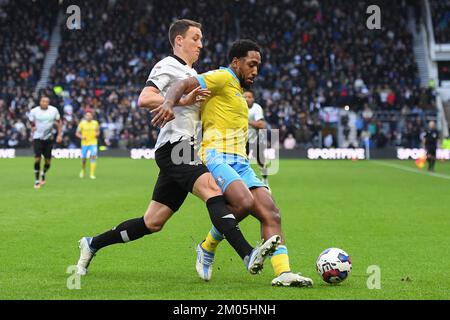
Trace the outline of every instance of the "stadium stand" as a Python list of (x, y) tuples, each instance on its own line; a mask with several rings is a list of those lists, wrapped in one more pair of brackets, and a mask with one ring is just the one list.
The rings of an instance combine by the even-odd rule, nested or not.
[[(348, 106), (357, 116), (356, 127), (358, 146), (368, 134), (377, 148), (392, 145), (415, 146), (427, 119), (435, 114), (434, 89), (421, 87), (412, 47), (412, 36), (407, 27), (407, 1), (375, 1), (381, 8), (389, 6), (390, 15), (383, 15), (382, 30), (368, 30), (366, 26), (366, 8), (370, 3), (366, 1), (341, 1), (337, 7), (332, 0), (274, 1), (267, 0), (219, 1), (206, 0), (166, 1), (113, 0), (97, 2), (94, 7), (87, 1), (75, 1), (69, 3), (79, 5), (82, 12), (81, 30), (69, 30), (63, 25), (63, 37), (57, 61), (51, 70), (49, 87), (43, 90), (60, 110), (64, 120), (64, 147), (76, 147), (79, 143), (75, 137), (75, 129), (86, 108), (93, 108), (101, 125), (101, 143), (113, 148), (154, 147), (158, 131), (150, 125), (150, 116), (148, 112), (137, 107), (137, 99), (152, 66), (170, 51), (167, 36), (168, 27), (174, 19), (183, 17), (200, 21), (204, 27), (204, 49), (196, 68), (200, 72), (226, 65), (226, 54), (229, 44), (238, 37), (255, 39), (263, 48), (263, 64), (255, 88), (257, 100), (264, 108), (267, 121), (271, 129), (280, 129), (280, 143), (287, 137), (294, 137), (300, 147), (323, 146), (321, 130), (329, 124), (324, 122), (323, 111), (327, 106), (340, 107)], [(30, 64), (31, 75), (24, 79), (9, 66), (4, 71), (12, 51), (2, 50), (0, 105), (0, 147), (28, 147), (30, 140), (26, 112), (38, 102), (29, 89), (37, 80), (48, 33), (58, 9), (57, 5), (40, 16), (30, 1), (3, 1), (0, 13), (2, 31), (13, 35), (5, 39), (11, 46), (21, 39), (20, 47), (37, 47), (21, 57), (24, 65)], [(20, 18), (8, 23), (17, 12), (27, 11), (36, 26), (29, 35), (16, 35), (11, 31)], [(20, 143), (15, 144), (13, 136), (19, 136)]]
[(436, 43), (450, 43), (450, 0), (429, 0), (432, 17), (433, 26), (435, 39)]
[(28, 111), (35, 103), (32, 97), (32, 93), (39, 78), (42, 65), (48, 47), (50, 32), (55, 22), (55, 18), (58, 8), (46, 1), (18, 1), (0, 0), (0, 7), (0, 101), (0, 147), (25, 147), (29, 145), (29, 125), (25, 116)]

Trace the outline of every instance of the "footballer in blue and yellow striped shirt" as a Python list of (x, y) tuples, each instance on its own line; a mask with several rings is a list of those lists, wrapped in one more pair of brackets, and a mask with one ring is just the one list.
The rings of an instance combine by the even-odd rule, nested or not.
[[(282, 235), (280, 215), (270, 192), (267, 187), (256, 175), (248, 161), (245, 148), (248, 137), (248, 106), (243, 96), (244, 90), (253, 84), (261, 62), (261, 50), (257, 44), (249, 40), (237, 40), (231, 47), (228, 58), (230, 62), (229, 66), (212, 71), (181, 81), (173, 86), (166, 95), (164, 103), (154, 111), (154, 118), (151, 122), (155, 125), (162, 125), (174, 118), (172, 109), (176, 102), (186, 93), (190, 92), (199, 86), (210, 91), (210, 95), (201, 105), (201, 118), (203, 131), (202, 144), (200, 150), (200, 157), (208, 168), (230, 204), (238, 219), (242, 219), (250, 212), (261, 222), (262, 226), (261, 230), (263, 239), (267, 239), (274, 235)], [(272, 280), (272, 285), (289, 286), (309, 286), (313, 284), (312, 280), (295, 273), (291, 272), (287, 249), (282, 238), (282, 243), (273, 254), (271, 260), (276, 278)], [(212, 268), (212, 264), (217, 246), (223, 238), (214, 225), (201, 245), (202, 250), (197, 252), (208, 257), (198, 257), (197, 262), (208, 261), (207, 265), (197, 266), (197, 270), (207, 270)], [(249, 203), (244, 210), (242, 203)], [(203, 279), (208, 280), (204, 276), (199, 274)]]
[(201, 159), (205, 162), (205, 154), (207, 150), (214, 150), (219, 153), (235, 154), (246, 158), (246, 150), (245, 148), (248, 137), (248, 107), (243, 96), (243, 88), (239, 80), (231, 68), (220, 67), (220, 69), (203, 74), (196, 77), (202, 87), (211, 91), (211, 95), (201, 106), (201, 116), (203, 132), (202, 143), (200, 151)]

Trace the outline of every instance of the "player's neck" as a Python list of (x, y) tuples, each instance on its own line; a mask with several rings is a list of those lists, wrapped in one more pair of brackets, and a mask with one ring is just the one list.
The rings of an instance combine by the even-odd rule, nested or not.
[(182, 62), (183, 60), (184, 64), (185, 64), (191, 68), (192, 68), (193, 62), (190, 61), (187, 56), (177, 50), (174, 50), (172, 55), (181, 60), (180, 62)]
[(228, 69), (230, 69), (238, 80), (240, 84), (240, 86), (244, 89), (245, 89), (244, 85), (240, 79), (239, 78), (237, 72), (237, 70), (230, 64), (228, 67)]

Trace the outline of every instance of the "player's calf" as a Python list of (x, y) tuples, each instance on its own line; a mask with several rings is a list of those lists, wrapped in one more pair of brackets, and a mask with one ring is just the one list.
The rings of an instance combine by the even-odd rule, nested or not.
[(46, 161), (44, 165), (43, 172), (41, 174), (40, 180), (40, 184), (43, 185), (46, 183), (46, 174), (50, 168), (51, 164), (51, 163)]
[(42, 158), (38, 157), (40, 158), (35, 158), (34, 167), (35, 180), (34, 187), (35, 189), (39, 189), (40, 187), (40, 178), (39, 180), (40, 174), (40, 159)]
[(108, 231), (93, 237), (90, 247), (97, 251), (107, 246), (114, 244), (121, 243), (125, 243), (136, 240), (152, 232), (146, 227), (143, 216), (142, 218), (137, 218), (128, 220), (121, 223), (116, 227)]
[(227, 205), (223, 196), (217, 196), (207, 200), (206, 202), (210, 218), (213, 224), (221, 234), (223, 234), (225, 238), (240, 256), (243, 259), (249, 255), (253, 249), (248, 242), (247, 242), (239, 228), (237, 221), (232, 211), (230, 211)]

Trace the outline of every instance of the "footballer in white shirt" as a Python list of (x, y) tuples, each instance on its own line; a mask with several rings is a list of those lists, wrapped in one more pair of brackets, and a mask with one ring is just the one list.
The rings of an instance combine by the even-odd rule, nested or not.
[(260, 139), (259, 130), (266, 128), (266, 123), (264, 117), (264, 112), (262, 108), (259, 104), (255, 102), (254, 96), (254, 92), (251, 90), (246, 90), (244, 93), (244, 97), (246, 100), (249, 110), (248, 116), (249, 122), (248, 138), (247, 149), (247, 155), (249, 155), (252, 150), (252, 154), (257, 160), (258, 164), (260, 168), (261, 175), (263, 179), (263, 183), (268, 186), (268, 176), (265, 158), (264, 157), (264, 150), (266, 149), (267, 143), (266, 139)]
[[(54, 143), (54, 126), (56, 123), (57, 129), (57, 134), (56, 143), (62, 143), (62, 124), (59, 112), (56, 107), (49, 105), (49, 97), (43, 96), (40, 100), (40, 105), (32, 109), (29, 114), (29, 119), (32, 126), (33, 144), (35, 157), (34, 165), (35, 179), (34, 188), (39, 189), (46, 181), (46, 174), (50, 167), (52, 150)], [(45, 162), (42, 172), (40, 170), (42, 155), (44, 158)]]

